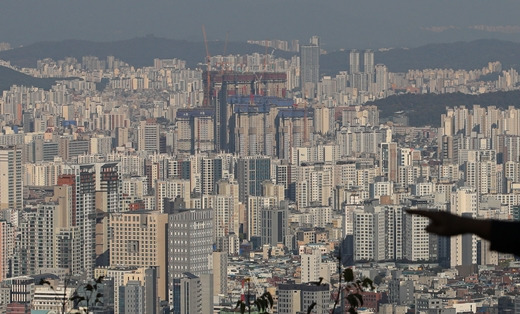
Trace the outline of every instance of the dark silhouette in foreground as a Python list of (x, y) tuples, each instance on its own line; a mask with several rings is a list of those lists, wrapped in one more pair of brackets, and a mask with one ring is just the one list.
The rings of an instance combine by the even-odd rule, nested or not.
[(475, 234), (481, 238), (490, 241), (491, 245), (491, 250), (518, 255), (520, 255), (520, 222), (512, 221), (506, 221), (483, 219), (477, 219), (458, 216), (447, 212), (424, 210), (407, 210), (408, 213), (426, 217), (431, 220), (430, 224), (426, 227), (426, 231), (442, 236), (454, 236), (469, 233)]

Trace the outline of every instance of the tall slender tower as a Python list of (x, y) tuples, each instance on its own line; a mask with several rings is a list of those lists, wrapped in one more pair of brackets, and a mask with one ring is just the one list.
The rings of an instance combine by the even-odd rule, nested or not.
[(392, 142), (388, 143), (381, 143), (380, 150), (380, 167), (381, 175), (386, 177), (390, 181), (397, 182), (397, 174), (398, 169), (397, 168), (398, 164), (397, 155), (397, 144)]
[(4, 220), (0, 220), (0, 282), (8, 277), (9, 269), (9, 259), (12, 254), (14, 246), (14, 230), (12, 225), (8, 222)]
[(364, 55), (364, 73), (363, 73), (365, 78), (364, 81), (366, 82), (364, 86), (363, 87), (364, 90), (370, 90), (371, 87), (373, 87), (375, 77), (374, 72), (375, 72), (374, 61), (374, 54), (373, 50), (367, 49), (369, 50), (365, 50)]
[(350, 51), (349, 60), (350, 70), (350, 74), (355, 74), (360, 72), (360, 54), (358, 50), (354, 49)]
[(313, 97), (316, 90), (319, 79), (319, 58), (320, 54), (319, 39), (317, 36), (313, 36), (310, 41), (310, 44), (301, 46), (300, 53), (301, 61), (301, 86), (302, 92), (305, 97)]
[(23, 210), (23, 195), (22, 172), (22, 150), (17, 147), (13, 146), (11, 147), (0, 147), (0, 209), (7, 209), (9, 208), (19, 210)]
[(367, 74), (373, 74), (374, 72), (374, 54), (373, 50), (367, 49), (369, 50), (365, 50), (364, 55), (364, 73)]
[(386, 66), (382, 64), (377, 64), (375, 67), (375, 75), (376, 93), (380, 93), (387, 90), (388, 88), (388, 70)]
[(72, 199), (75, 200), (75, 204), (72, 204), (73, 217), (71, 219), (73, 226), (77, 226), (79, 230), (81, 247), (83, 251), (81, 265), (82, 270), (87, 276), (91, 276), (93, 273), (95, 257), (95, 207), (96, 185), (96, 170), (94, 165), (71, 165), (65, 170), (65, 174), (70, 175), (62, 178), (61, 184), (71, 186), (76, 190), (72, 192)]

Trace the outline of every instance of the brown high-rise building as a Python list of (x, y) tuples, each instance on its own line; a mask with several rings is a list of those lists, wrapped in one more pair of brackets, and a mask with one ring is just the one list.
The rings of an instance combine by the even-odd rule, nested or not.
[(161, 300), (168, 300), (167, 277), (167, 265), (168, 251), (167, 238), (168, 214), (164, 214), (158, 211), (137, 211), (137, 212), (113, 214), (110, 221), (110, 228), (112, 231), (112, 237), (110, 241), (110, 266), (127, 266), (150, 267), (154, 266), (158, 267), (158, 294)]
[[(58, 177), (57, 186), (61, 187), (66, 186), (70, 186), (71, 188), (71, 192), (70, 196), (71, 202), (71, 226), (76, 226), (76, 180), (75, 175), (67, 174), (63, 174)], [(55, 191), (55, 196), (57, 196), (56, 193), (56, 188)], [(60, 191), (60, 189), (57, 190)]]

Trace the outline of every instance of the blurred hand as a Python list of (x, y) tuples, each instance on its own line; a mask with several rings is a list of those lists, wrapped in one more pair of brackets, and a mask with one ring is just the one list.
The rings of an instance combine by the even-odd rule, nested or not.
[(462, 234), (468, 232), (473, 232), (468, 228), (475, 219), (461, 217), (448, 212), (440, 211), (416, 210), (407, 210), (407, 213), (411, 214), (418, 215), (429, 218), (431, 220), (430, 224), (426, 227), (426, 231), (442, 236), (452, 236)]

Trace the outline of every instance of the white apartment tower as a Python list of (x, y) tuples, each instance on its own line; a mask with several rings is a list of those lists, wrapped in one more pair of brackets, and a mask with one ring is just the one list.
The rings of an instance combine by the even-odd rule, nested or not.
[(22, 165), (22, 150), (17, 147), (0, 147), (0, 209), (7, 209), (9, 208), (19, 210), (23, 210), (23, 195), (22, 172), (23, 172)]
[(14, 237), (13, 228), (11, 224), (4, 220), (0, 220), (0, 282), (7, 278), (8, 274), (9, 266), (9, 258), (12, 256), (14, 247)]
[(322, 258), (320, 249), (312, 249), (310, 253), (305, 253), (301, 254), (301, 283), (315, 282), (319, 281), (320, 274), (321, 260)]
[(427, 218), (415, 215), (406, 215), (405, 218), (405, 256), (407, 260), (414, 261), (426, 261), (430, 260), (430, 238), (429, 234), (425, 230), (429, 223), (429, 219)]
[(354, 260), (370, 260), (374, 258), (374, 236), (375, 236), (373, 220), (373, 214), (362, 210), (355, 210), (353, 213), (354, 232), (353, 230), (354, 238)]
[(157, 152), (155, 153), (160, 153), (160, 143), (159, 126), (154, 119), (149, 119), (145, 121), (141, 121), (138, 127), (138, 150), (145, 151), (152, 153)]
[(364, 73), (366, 74), (373, 75), (374, 71), (374, 51), (369, 49), (364, 51)]
[(360, 55), (359, 51), (354, 49), (350, 51), (349, 58), (350, 74), (355, 74), (360, 72)]
[[(468, 234), (464, 235), (454, 236), (450, 238), (450, 266), (452, 267), (464, 265), (471, 265), (477, 263), (477, 239), (475, 235)], [(466, 187), (462, 187), (451, 194), (451, 203), (450, 210), (453, 214), (470, 217), (476, 217), (478, 214), (478, 196), (476, 191), (474, 188)]]
[(388, 88), (388, 69), (385, 65), (381, 64), (377, 64), (375, 67), (375, 85), (376, 93), (378, 94), (383, 92), (387, 90)]

